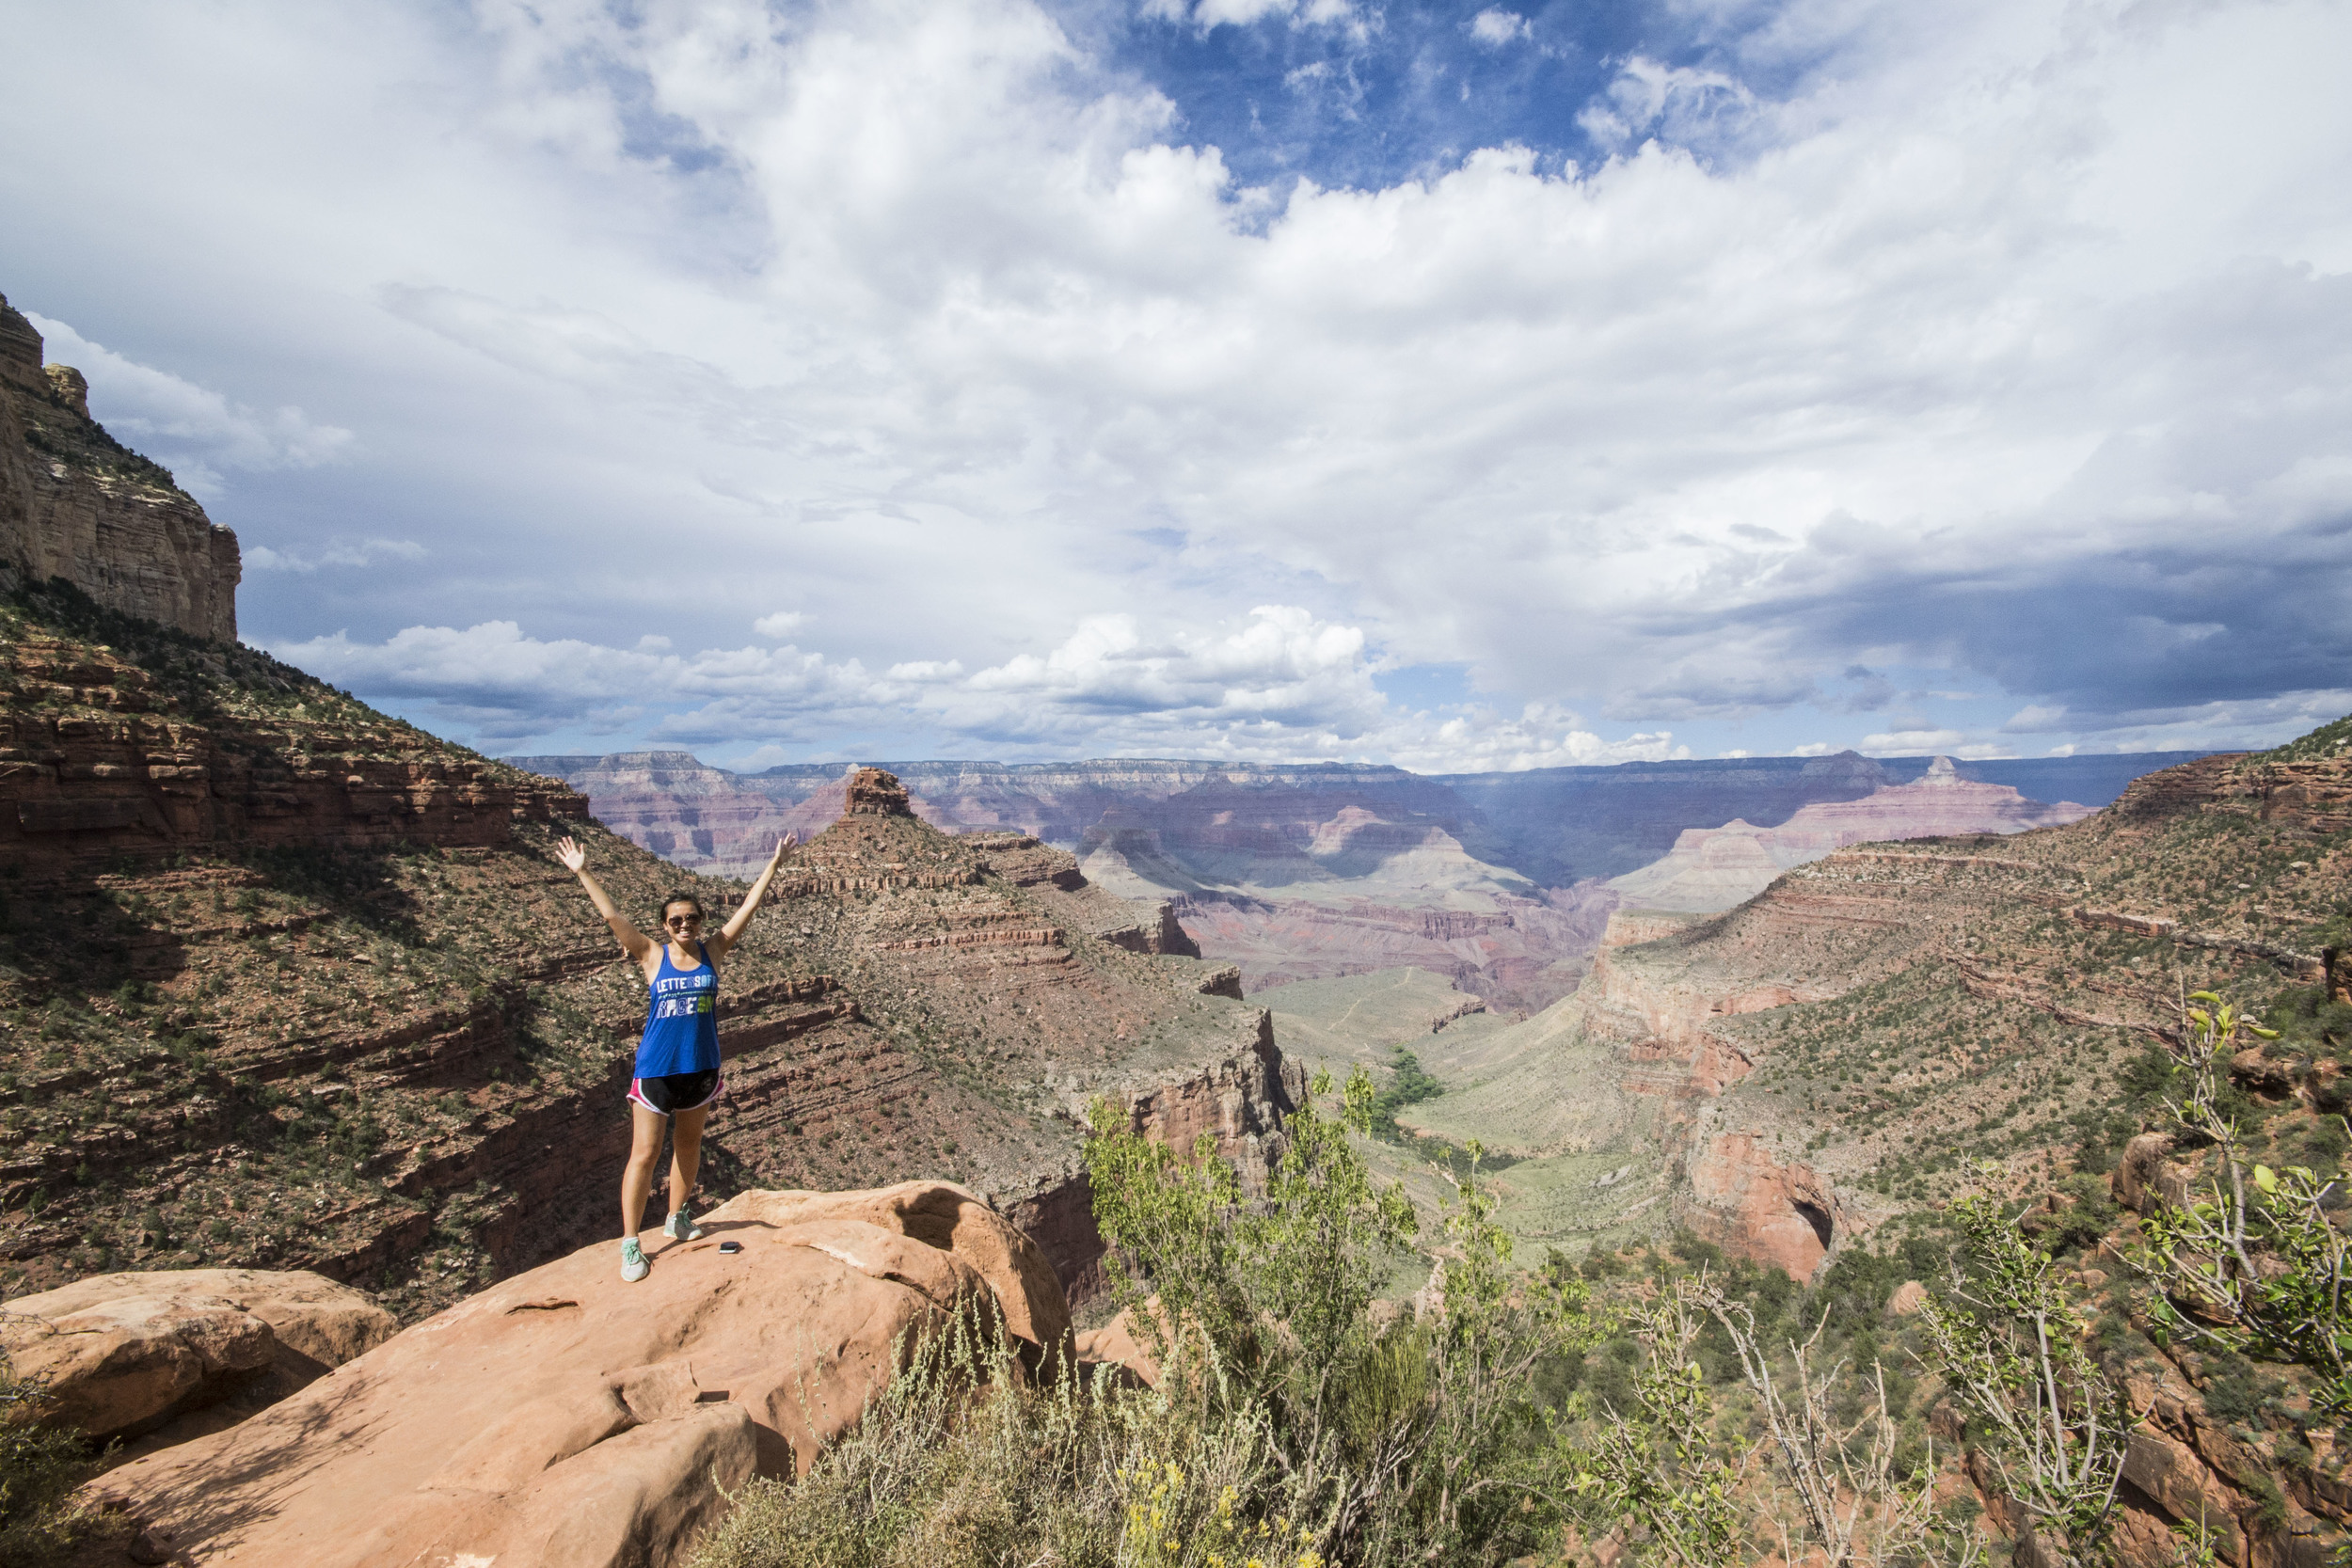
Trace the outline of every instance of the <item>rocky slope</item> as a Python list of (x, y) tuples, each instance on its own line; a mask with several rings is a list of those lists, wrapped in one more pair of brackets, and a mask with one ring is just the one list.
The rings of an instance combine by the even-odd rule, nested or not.
[(2115, 1134), (2117, 1086), (2149, 1045), (2173, 1029), (2180, 988), (2217, 987), (2259, 1003), (2285, 985), (2332, 983), (2332, 931), (2352, 898), (2352, 764), (2332, 745), (2252, 757), (2211, 757), (2143, 778), (2105, 812), (2073, 825), (2013, 835), (1850, 847), (1779, 878), (1764, 894), (1721, 916), (1618, 913), (1586, 986), (1566, 1002), (1434, 1068), (1460, 1086), (1405, 1117), (1437, 1135), (1483, 1138), (1522, 1159), (1502, 1175), (1506, 1217), (1528, 1238), (1565, 1242), (1612, 1239), (1681, 1224), (1740, 1251), (1808, 1273), (1833, 1247), (1979, 1179), (1963, 1162), (1993, 1158), (2018, 1174), (2061, 1172)]
[(62, 578), (107, 608), (229, 643), (236, 640), (235, 595), (242, 570), (235, 535), (209, 519), (167, 470), (121, 446), (89, 417), (85, 378), (70, 366), (43, 366), (42, 340), (29, 322), (0, 296), (0, 587)]
[[(644, 913), (681, 881), (723, 906), (740, 886), (687, 874), (586, 821), (571, 790), (432, 739), (259, 654), (116, 615), (64, 587), (19, 593), (0, 613), (0, 721), (15, 744), (0, 767), (0, 1034), (8, 1043), (0, 1077), (0, 1292), (12, 1294), (109, 1270), (199, 1266), (302, 1267), (383, 1290), (409, 1316), (615, 1229), (612, 1197), (628, 1132), (621, 1107), (644, 989), (547, 846), (560, 832), (579, 834), (613, 895)], [(1071, 858), (1023, 835), (947, 837), (905, 813), (902, 793), (870, 780), (853, 814), (801, 850), (727, 973), (722, 1022), (730, 1092), (708, 1134), (706, 1188), (856, 1186), (926, 1173), (964, 1178), (1033, 1225), (1083, 1295), (1096, 1244), (1075, 1161), (1079, 1107), (1097, 1093), (1123, 1102), (1139, 1124), (1218, 1132), (1229, 1151), (1263, 1171), (1295, 1089), (1260, 1009), (1238, 1001), (1232, 973), (1168, 952), (1163, 914), (1089, 887)]]
[(1783, 872), (1851, 844), (1972, 834), (2004, 834), (2081, 820), (2091, 809), (2068, 800), (2047, 805), (2026, 799), (2013, 788), (1963, 778), (1949, 758), (1938, 756), (1921, 778), (1910, 784), (1883, 786), (1858, 800), (1804, 805), (1777, 828), (1759, 828), (1739, 819), (1719, 828), (1685, 830), (1666, 857), (1607, 883), (1627, 909), (1693, 912), (1719, 912), (1759, 894)]

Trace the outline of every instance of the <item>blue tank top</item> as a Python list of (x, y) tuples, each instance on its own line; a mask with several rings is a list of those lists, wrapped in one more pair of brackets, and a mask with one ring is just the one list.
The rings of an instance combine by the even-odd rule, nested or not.
[(717, 1069), (722, 1064), (716, 1020), (717, 975), (705, 945), (697, 943), (703, 961), (689, 971), (675, 967), (667, 942), (661, 946), (661, 962), (649, 986), (648, 1015), (637, 1054), (634, 1076), (640, 1079), (662, 1077)]

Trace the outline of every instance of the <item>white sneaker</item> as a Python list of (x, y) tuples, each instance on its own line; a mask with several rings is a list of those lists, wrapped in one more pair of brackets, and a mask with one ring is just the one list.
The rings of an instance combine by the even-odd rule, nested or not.
[(664, 1224), (663, 1234), (672, 1240), (689, 1241), (700, 1238), (704, 1233), (692, 1221), (690, 1212), (682, 1209), (670, 1214)]
[(650, 1273), (650, 1262), (644, 1253), (638, 1238), (630, 1237), (622, 1242), (621, 1275), (624, 1281), (633, 1283), (643, 1280)]

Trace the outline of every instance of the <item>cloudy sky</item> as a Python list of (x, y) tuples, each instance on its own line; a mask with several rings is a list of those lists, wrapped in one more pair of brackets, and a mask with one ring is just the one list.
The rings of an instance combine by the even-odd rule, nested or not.
[(176, 471), (246, 546), (245, 638), (438, 731), (504, 753), (679, 747), (740, 766), (862, 755), (1357, 757), (1443, 770), (1840, 748), (1992, 755), (2267, 744), (2352, 707), (2352, 10), (2343, 0), (1570, 0), (1488, 7), (1346, 0), (521, 0), (322, 6), (292, 0), (0, 0), (0, 287), (89, 378), (97, 415)]

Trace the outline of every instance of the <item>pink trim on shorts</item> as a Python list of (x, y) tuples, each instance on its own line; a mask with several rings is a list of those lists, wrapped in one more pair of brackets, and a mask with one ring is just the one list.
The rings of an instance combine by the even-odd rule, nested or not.
[(676, 1107), (669, 1112), (662, 1112), (644, 1097), (641, 1089), (642, 1080), (633, 1077), (626, 1099), (630, 1102), (659, 1116), (673, 1116), (681, 1112), (698, 1110), (713, 1105), (723, 1095), (725, 1085), (724, 1075), (723, 1069), (715, 1080), (711, 1094), (695, 1105)]

